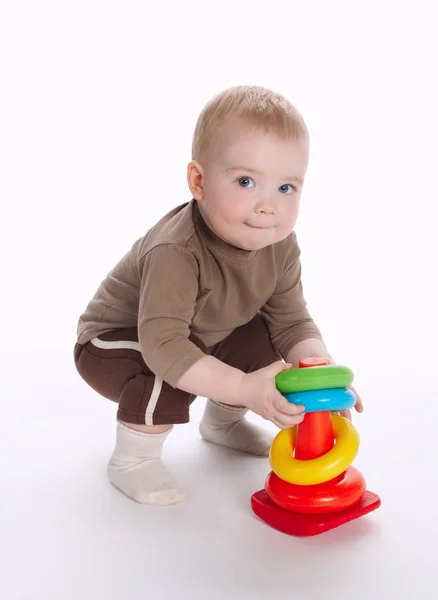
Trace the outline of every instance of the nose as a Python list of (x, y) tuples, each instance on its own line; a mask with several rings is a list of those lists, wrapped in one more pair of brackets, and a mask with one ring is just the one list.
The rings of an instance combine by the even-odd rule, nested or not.
[(258, 214), (272, 215), (275, 214), (275, 204), (272, 200), (268, 199), (263, 199), (257, 204), (255, 208), (255, 212)]

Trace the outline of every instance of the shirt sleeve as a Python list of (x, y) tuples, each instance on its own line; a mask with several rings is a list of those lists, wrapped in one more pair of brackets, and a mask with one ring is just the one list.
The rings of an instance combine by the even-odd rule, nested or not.
[(299, 342), (311, 338), (322, 339), (321, 333), (308, 311), (306, 302), (303, 293), (303, 288), (301, 278), (301, 270), (300, 251), (297, 244), (295, 251), (278, 282), (275, 291), (260, 311), (266, 322), (273, 345), (285, 359), (290, 350)]
[(184, 372), (206, 354), (189, 340), (191, 324), (194, 314), (198, 288), (199, 266), (193, 254), (182, 246), (175, 244), (157, 246), (148, 252), (144, 259), (141, 279), (138, 328), (140, 345), (143, 358), (152, 372), (174, 387)]

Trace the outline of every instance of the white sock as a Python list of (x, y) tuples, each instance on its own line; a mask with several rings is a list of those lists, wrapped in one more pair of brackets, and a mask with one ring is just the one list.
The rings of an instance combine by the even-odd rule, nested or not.
[(125, 494), (140, 503), (155, 505), (168, 505), (177, 503), (182, 501), (185, 493), (176, 480), (170, 473), (161, 461), (161, 454), (163, 443), (173, 426), (167, 431), (161, 434), (147, 434), (133, 430), (118, 421), (116, 433), (116, 446), (108, 464), (108, 475), (111, 482)]
[(203, 417), (200, 423), (199, 428), (202, 437), (207, 441), (259, 456), (268, 456), (274, 435), (264, 431), (260, 428), (243, 418), (249, 409), (225, 405), (208, 399)]

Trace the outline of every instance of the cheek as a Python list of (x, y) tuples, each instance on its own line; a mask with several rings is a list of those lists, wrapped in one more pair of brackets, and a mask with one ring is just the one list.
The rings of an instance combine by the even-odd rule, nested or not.
[(245, 202), (242, 202), (241, 194), (233, 188), (227, 186), (223, 191), (223, 193), (217, 195), (218, 199), (218, 203), (220, 206), (220, 211), (223, 221), (229, 224), (234, 224), (239, 221), (247, 219), (247, 207)]
[(248, 218), (248, 204), (243, 200), (242, 191), (231, 182), (222, 180), (219, 178), (212, 178), (205, 183), (204, 190), (205, 194), (208, 198), (208, 209), (209, 217), (216, 227), (230, 226), (245, 220)]
[(223, 183), (223, 179), (215, 173), (210, 173), (205, 175), (204, 182), (204, 194), (210, 198), (217, 198), (222, 192)]
[(241, 212), (238, 205), (232, 201), (232, 198), (228, 198), (227, 201), (222, 203), (221, 212), (222, 217), (222, 221), (230, 225), (234, 224), (241, 221), (243, 217), (242, 218)]
[(289, 222), (292, 221), (296, 221), (298, 215), (299, 207), (299, 198), (294, 198), (296, 199), (290, 199), (290, 201), (284, 205), (284, 216)]
[(293, 229), (296, 223), (298, 215), (298, 206), (299, 206), (297, 202), (292, 201), (283, 205), (279, 220), (279, 224), (278, 229), (279, 234), (285, 236), (289, 234)]

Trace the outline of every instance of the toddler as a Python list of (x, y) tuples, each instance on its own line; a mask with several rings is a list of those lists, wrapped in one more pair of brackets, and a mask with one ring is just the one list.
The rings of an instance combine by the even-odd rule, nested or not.
[[(175, 424), (188, 423), (190, 405), (198, 395), (208, 399), (200, 425), (200, 434), (205, 440), (259, 456), (268, 456), (273, 437), (243, 418), (249, 409), (281, 428), (289, 428), (303, 421), (303, 407), (291, 404), (276, 390), (275, 377), (281, 370), (297, 367), (300, 359), (311, 356), (324, 357), (333, 362), (320, 333), (306, 307), (301, 280), (300, 250), (294, 230), (309, 157), (309, 135), (301, 114), (282, 96), (259, 86), (238, 86), (219, 93), (203, 109), (196, 125), (187, 177), (192, 199), (164, 215), (129, 251), (105, 278), (79, 320), (77, 341), (74, 352), (76, 366), (82, 378), (99, 394), (118, 403), (115, 449), (108, 463), (109, 480), (126, 495), (143, 504), (170, 505), (182, 501), (185, 492), (160, 459), (163, 443)], [(357, 396), (356, 410), (363, 409)]]

